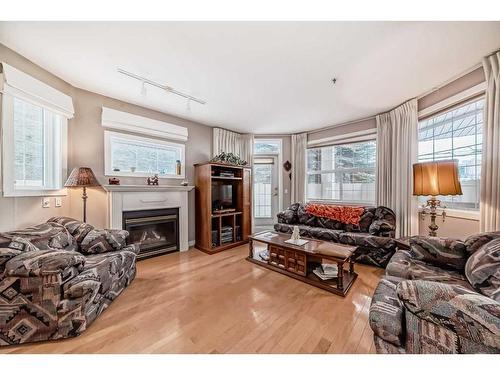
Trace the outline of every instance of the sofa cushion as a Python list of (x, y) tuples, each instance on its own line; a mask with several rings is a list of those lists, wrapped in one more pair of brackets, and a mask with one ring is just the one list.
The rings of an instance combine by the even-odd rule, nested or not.
[(409, 240), (411, 251), (413, 258), (428, 263), (446, 268), (458, 270), (463, 270), (467, 258), (466, 247), (463, 241), (457, 239), (423, 236), (413, 236)]
[(345, 224), (342, 223), (338, 221), (327, 218), (321, 217), (317, 217), (316, 220), (316, 225), (319, 227), (328, 229), (339, 230), (343, 230), (345, 225)]
[(80, 252), (84, 254), (97, 254), (120, 250), (126, 245), (126, 240), (129, 234), (126, 230), (96, 230), (94, 229), (89, 232), (82, 241), (80, 245)]
[(68, 231), (75, 239), (79, 245), (85, 237), (91, 230), (96, 229), (92, 225), (67, 217), (53, 217), (46, 222), (51, 222), (60, 224), (64, 226)]
[(311, 237), (322, 240), (327, 241), (335, 242), (339, 242), (339, 234), (344, 232), (341, 230), (330, 229), (326, 228), (315, 227), (311, 227), (307, 229), (309, 233), (310, 233)]
[(316, 226), (317, 219), (316, 216), (309, 214), (306, 210), (306, 209), (305, 205), (301, 204), (300, 204), (297, 210), (298, 223), (309, 226)]
[(386, 275), (397, 277), (410, 280), (424, 280), (433, 281), (462, 286), (472, 290), (473, 289), (465, 276), (458, 272), (451, 270), (447, 270), (436, 266), (430, 265), (422, 261), (414, 259), (410, 251), (404, 250), (398, 250), (393, 256), (386, 268)]
[(500, 302), (500, 238), (498, 238), (489, 242), (480, 249), (474, 252), (467, 261), (465, 268), (465, 274), (471, 285), (485, 295), (499, 302)]
[(395, 244), (393, 239), (388, 237), (381, 237), (372, 235), (368, 233), (358, 232), (347, 232), (347, 231), (339, 234), (339, 242), (345, 244), (357, 246), (369, 247), (374, 248), (394, 248)]
[(500, 238), (500, 230), (495, 232), (489, 232), (472, 235), (467, 238), (465, 242), (466, 250), (470, 256), (478, 250), (482, 248), (485, 244), (497, 238)]
[(135, 268), (136, 255), (130, 251), (117, 251), (113, 252), (86, 256), (83, 271), (64, 285), (64, 297), (73, 299), (81, 297), (87, 294), (104, 294), (109, 291), (119, 289), (114, 284), (129, 276), (133, 278), (132, 272)]
[(23, 229), (1, 233), (0, 236), (0, 247), (14, 248), (18, 245), (18, 249), (23, 250), (27, 245), (29, 248), (28, 242), (40, 250), (62, 250), (71, 251), (76, 250), (77, 246), (76, 241), (64, 226), (57, 223), (52, 222), (41, 224)]
[(397, 296), (406, 308), (408, 333), (407, 342), (407, 349), (413, 353), (498, 353), (500, 349), (500, 304), (489, 298), (467, 288), (443, 283), (418, 280), (413, 281), (407, 280), (397, 284)]
[(384, 206), (380, 206), (375, 209), (374, 218), (368, 230), (369, 234), (387, 237), (394, 237), (394, 233), (396, 228), (396, 218), (394, 212), (390, 209)]
[(385, 340), (397, 346), (403, 346), (405, 330), (404, 325), (404, 309), (400, 300), (398, 299), (396, 290), (399, 283), (405, 279), (388, 276), (384, 276), (380, 281), (374, 293), (370, 307), (369, 318), (370, 326), (376, 335)]

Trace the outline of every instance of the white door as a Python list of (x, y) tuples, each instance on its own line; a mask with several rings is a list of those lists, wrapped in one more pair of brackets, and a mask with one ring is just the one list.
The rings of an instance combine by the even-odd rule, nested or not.
[(278, 213), (279, 203), (278, 174), (278, 156), (254, 156), (253, 177), (253, 202), (254, 224), (256, 232), (267, 229), (271, 229), (276, 220), (276, 214)]

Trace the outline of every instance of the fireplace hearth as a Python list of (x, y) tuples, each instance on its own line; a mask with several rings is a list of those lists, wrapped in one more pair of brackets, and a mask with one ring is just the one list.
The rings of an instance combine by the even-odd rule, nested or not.
[(130, 235), (128, 241), (139, 245), (140, 251), (137, 258), (141, 259), (173, 252), (179, 251), (179, 208), (169, 208), (167, 209), (152, 209), (133, 211), (123, 211), (123, 229), (129, 231)]

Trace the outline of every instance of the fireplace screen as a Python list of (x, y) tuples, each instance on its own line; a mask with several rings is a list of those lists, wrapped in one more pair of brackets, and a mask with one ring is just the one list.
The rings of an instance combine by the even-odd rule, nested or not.
[(136, 211), (127, 211), (123, 213), (123, 226), (130, 234), (128, 241), (139, 245), (140, 250), (138, 259), (171, 252), (179, 250), (178, 225), (178, 208), (173, 209), (146, 210)]

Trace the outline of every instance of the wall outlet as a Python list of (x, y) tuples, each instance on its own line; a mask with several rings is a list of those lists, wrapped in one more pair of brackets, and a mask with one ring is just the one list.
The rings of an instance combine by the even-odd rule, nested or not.
[(46, 197), (43, 197), (42, 200), (42, 208), (50, 208), (50, 198)]
[(62, 198), (60, 197), (56, 197), (55, 200), (55, 207), (62, 207)]

